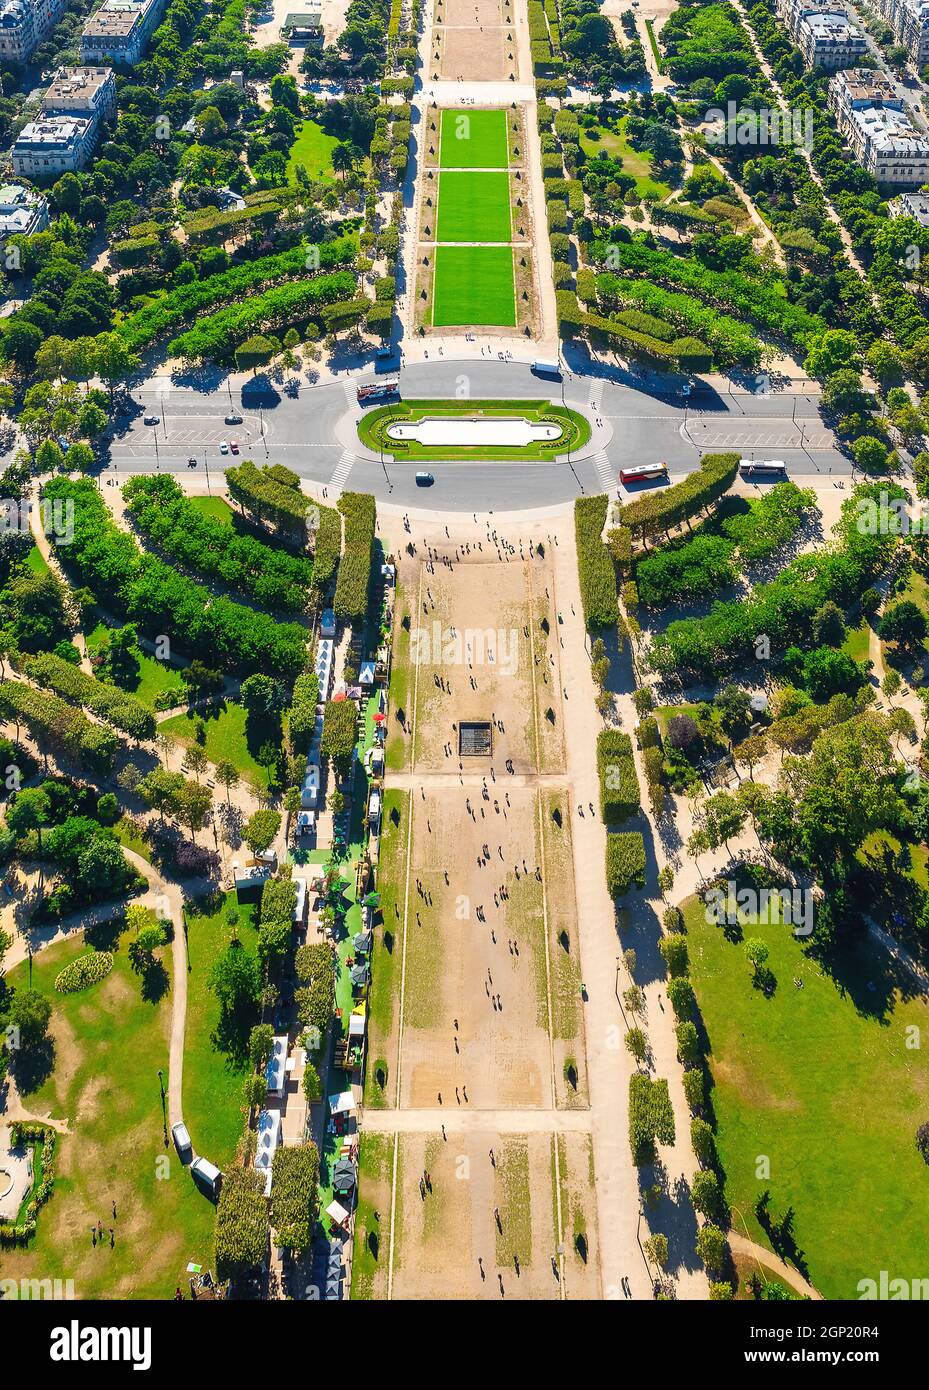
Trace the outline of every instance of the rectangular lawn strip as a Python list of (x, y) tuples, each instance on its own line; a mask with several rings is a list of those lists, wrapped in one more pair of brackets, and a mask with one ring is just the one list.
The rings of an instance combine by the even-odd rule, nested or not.
[(186, 499), (194, 509), (210, 519), (219, 521), (227, 525), (232, 525), (235, 514), (229, 504), (222, 497), (202, 496), (191, 496)]
[(257, 904), (238, 903), (234, 892), (196, 900), (185, 914), (187, 927), (188, 981), (188, 1004), (185, 1033), (185, 1056), (183, 1098), (184, 1116), (196, 1151), (223, 1169), (235, 1158), (237, 1144), (244, 1128), (242, 1086), (250, 1068), (245, 1050), (250, 1025), (259, 1021), (257, 1016), (242, 1020), (238, 1028), (221, 1027), (221, 1011), (214, 991), (209, 986), (209, 976), (215, 962), (231, 941), (232, 927), (224, 914), (230, 906), (239, 910), (235, 928), (238, 940), (246, 950), (254, 951), (257, 941)]
[[(96, 940), (115, 953), (114, 969), (103, 981), (86, 990), (64, 995), (54, 992), (54, 979), (64, 966), (90, 948), (80, 934), (51, 946), (33, 958), (32, 985), (52, 1001), (51, 1034), (56, 1044), (52, 1074), (22, 1100), (29, 1111), (67, 1119), (71, 1131), (58, 1140), (54, 1194), (39, 1213), (37, 1235), (26, 1248), (3, 1250), (3, 1270), (5, 1277), (73, 1280), (76, 1299), (168, 1298), (183, 1277), (188, 1259), (212, 1265), (215, 1208), (200, 1193), (164, 1139), (158, 1068), (167, 1076), (171, 1001), (171, 950), (161, 949), (166, 988), (154, 999), (143, 999), (142, 979), (129, 964), (126, 939), (98, 928)], [(10, 986), (29, 988), (29, 966), (25, 964), (10, 973)], [(92, 1246), (90, 1225), (102, 1220), (105, 1236)], [(108, 1229), (113, 1226), (116, 1241), (111, 1249)]]
[(394, 1153), (394, 1139), (392, 1135), (361, 1132), (358, 1171), (358, 1201), (356, 1206), (352, 1267), (351, 1300), (381, 1299), (386, 1297), (387, 1274), (390, 1240), (390, 1219)]
[[(744, 926), (744, 933), (765, 940), (776, 987), (770, 998), (754, 988), (743, 945), (727, 939), (694, 899), (685, 908), (692, 978), (711, 1047), (712, 1102), (717, 1120), (717, 1144), (736, 1227), (766, 1246), (770, 1243), (754, 1215), (755, 1201), (769, 1188), (774, 1222), (793, 1209), (795, 1239), (806, 1260), (811, 1281), (827, 1299), (855, 1299), (860, 1278), (878, 1278), (882, 1269), (919, 1273), (925, 1264), (923, 1232), (929, 1219), (929, 1188), (914, 1134), (926, 1117), (926, 1074), (918, 1052), (907, 1049), (908, 1028), (929, 1029), (929, 1002), (912, 994), (912, 986), (879, 947), (866, 943), (843, 953), (830, 977), (784, 926)], [(757, 1178), (759, 1154), (770, 1160), (770, 1178)]]
[[(553, 1025), (554, 1038), (568, 1041), (580, 1040), (580, 968), (577, 944), (577, 921), (574, 890), (574, 873), (568, 795), (564, 790), (543, 790), (541, 794), (550, 953)], [(560, 826), (554, 818), (556, 811), (561, 815)]]
[(496, 1230), (496, 1262), (498, 1266), (512, 1266), (514, 1253), (518, 1256), (522, 1265), (529, 1266), (532, 1261), (532, 1217), (528, 1135), (515, 1135), (504, 1140), (497, 1151), (495, 1173), (495, 1205), (499, 1208), (502, 1228)]
[(509, 175), (506, 171), (463, 171), (442, 171), (439, 182), (438, 213), (436, 241), (443, 242), (509, 243), (512, 238)]
[(462, 111), (446, 109), (441, 112), (439, 157), (442, 169), (504, 169), (508, 167), (508, 145), (507, 114), (504, 109)]
[(410, 818), (410, 792), (403, 790), (386, 789), (384, 797), (377, 877), (382, 923), (375, 929), (371, 968), (371, 982), (368, 1003), (369, 1015), (368, 1053), (365, 1081), (365, 1105), (377, 1108), (387, 1105), (385, 1093), (375, 1079), (376, 1065), (382, 1060), (387, 1066), (387, 1093), (392, 1094), (391, 1083), (396, 1071), (396, 1003), (399, 999), (400, 964), (403, 945), (403, 926), (406, 873), (407, 842)]
[(203, 750), (213, 764), (227, 760), (236, 767), (243, 778), (257, 788), (266, 789), (268, 781), (268, 769), (260, 764), (249, 747), (246, 730), (247, 715), (244, 707), (233, 700), (220, 704), (207, 706), (178, 715), (158, 724), (158, 731), (188, 746), (196, 742), (195, 733), (197, 718), (203, 718), (206, 734)]
[(515, 327), (516, 314), (512, 248), (505, 246), (437, 246), (435, 250), (435, 270), (432, 326), (490, 326)]
[[(410, 635), (411, 625), (410, 604), (417, 601), (417, 593), (413, 588), (407, 594), (407, 586), (397, 581), (392, 657), (389, 688), (387, 736), (385, 758), (385, 766), (388, 771), (404, 771), (408, 761), (409, 737), (399, 721), (401, 712), (408, 728), (412, 719), (413, 671), (410, 652)], [(410, 620), (404, 625), (404, 618)]]

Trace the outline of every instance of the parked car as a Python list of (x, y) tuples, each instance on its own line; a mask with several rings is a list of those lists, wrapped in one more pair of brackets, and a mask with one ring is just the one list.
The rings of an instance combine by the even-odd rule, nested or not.
[(190, 1170), (196, 1184), (211, 1198), (218, 1198), (222, 1179), (222, 1173), (216, 1166), (204, 1158), (198, 1157), (191, 1165)]
[(186, 1162), (193, 1157), (192, 1143), (186, 1126), (183, 1122), (179, 1122), (172, 1127), (172, 1136), (178, 1154), (182, 1161)]
[(434, 474), (424, 471), (417, 471), (415, 475), (415, 481), (417, 486), (430, 486), (434, 484)]
[(239, 455), (239, 445), (237, 441), (234, 440), (230, 442), (230, 450), (233, 455)]
[(219, 451), (221, 455), (227, 455), (229, 452), (229, 446), (226, 441), (222, 441), (219, 447)]
[(146, 414), (143, 421), (145, 425), (152, 426), (156, 425), (160, 423), (160, 416), (156, 414)]
[(243, 423), (243, 417), (234, 411), (229, 413), (225, 417), (225, 423), (228, 425), (238, 425)]

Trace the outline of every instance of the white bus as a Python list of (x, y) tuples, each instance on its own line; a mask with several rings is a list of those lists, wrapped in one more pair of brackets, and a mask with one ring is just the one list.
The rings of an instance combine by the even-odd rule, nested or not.
[(386, 380), (377, 382), (357, 385), (356, 396), (358, 403), (364, 404), (399, 394), (399, 382), (395, 380)]
[(739, 464), (739, 470), (742, 477), (748, 480), (759, 479), (778, 481), (786, 480), (787, 474), (786, 462), (778, 460), (755, 460), (742, 458)]
[(619, 477), (622, 484), (637, 482), (668, 480), (668, 466), (664, 461), (655, 463), (647, 463), (620, 469)]

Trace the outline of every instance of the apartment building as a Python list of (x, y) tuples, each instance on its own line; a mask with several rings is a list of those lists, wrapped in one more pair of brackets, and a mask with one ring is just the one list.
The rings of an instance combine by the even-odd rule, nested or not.
[(24, 126), (11, 150), (12, 167), (15, 174), (32, 179), (53, 180), (68, 172), (75, 172), (84, 167), (91, 155), (95, 144), (95, 121), (85, 116), (56, 115), (42, 116)]
[(81, 39), (81, 59), (84, 64), (105, 63), (133, 65), (143, 57), (150, 36), (161, 20), (168, 0), (106, 0), (85, 24)]
[(907, 48), (912, 65), (919, 71), (929, 64), (929, 0), (875, 0), (876, 7), (893, 31), (896, 42)]
[(44, 114), (76, 114), (90, 116), (99, 123), (114, 118), (116, 114), (116, 93), (115, 76), (111, 68), (100, 66), (69, 68), (64, 66), (56, 71), (42, 99), (42, 110)]
[(48, 224), (48, 206), (45, 199), (35, 191), (18, 184), (0, 185), (0, 245), (4, 244), (9, 237), (15, 235), (32, 235), (45, 229)]
[(831, 71), (852, 67), (867, 53), (867, 40), (858, 27), (850, 20), (846, 11), (841, 5), (815, 5), (806, 0), (778, 0), (778, 11), (809, 68)]
[(0, 60), (20, 64), (27, 62), (36, 46), (48, 35), (64, 14), (65, 0), (0, 0)]
[(929, 227), (929, 195), (921, 192), (905, 192), (891, 202), (888, 206), (891, 217), (896, 218), (906, 217), (914, 219), (921, 227)]
[(891, 81), (881, 72), (855, 69), (837, 73), (829, 84), (829, 102), (835, 113), (840, 132), (860, 164), (882, 184), (917, 187), (929, 180), (929, 138), (913, 126)]
[(42, 98), (41, 113), (24, 127), (11, 150), (13, 169), (17, 174), (39, 180), (51, 180), (66, 172), (74, 172), (83, 168), (90, 158), (98, 140), (101, 125), (116, 115), (116, 91), (113, 71), (105, 66), (58, 69)]

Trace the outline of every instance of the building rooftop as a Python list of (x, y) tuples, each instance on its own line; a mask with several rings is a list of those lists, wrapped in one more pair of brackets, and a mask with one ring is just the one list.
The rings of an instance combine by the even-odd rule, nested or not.
[(839, 72), (832, 80), (833, 84), (843, 89), (849, 101), (854, 104), (869, 105), (883, 105), (900, 109), (902, 105), (902, 99), (898, 95), (892, 81), (883, 73), (866, 69), (850, 69)]
[(904, 113), (883, 106), (859, 108), (852, 112), (852, 121), (872, 143), (877, 150), (886, 155), (894, 155), (906, 158), (929, 159), (929, 138), (915, 128)]
[(50, 106), (57, 102), (73, 99), (78, 96), (92, 97), (111, 77), (112, 69), (104, 66), (84, 66), (74, 68), (62, 67), (56, 71), (44, 97), (46, 104)]
[(84, 135), (92, 122), (85, 117), (66, 115), (42, 116), (24, 126), (12, 149), (16, 151), (28, 146), (42, 147), (48, 149), (66, 148)]
[(848, 42), (854, 40), (863, 40), (861, 33), (855, 24), (851, 23), (845, 13), (840, 11), (810, 11), (803, 14), (803, 22), (818, 42)]
[(901, 195), (896, 201), (896, 207), (892, 208), (892, 215), (913, 218), (923, 227), (929, 227), (929, 195), (919, 192), (908, 192)]
[(128, 36), (152, 0), (105, 0), (104, 4), (91, 17), (85, 25), (83, 32), (85, 37), (103, 37)]

